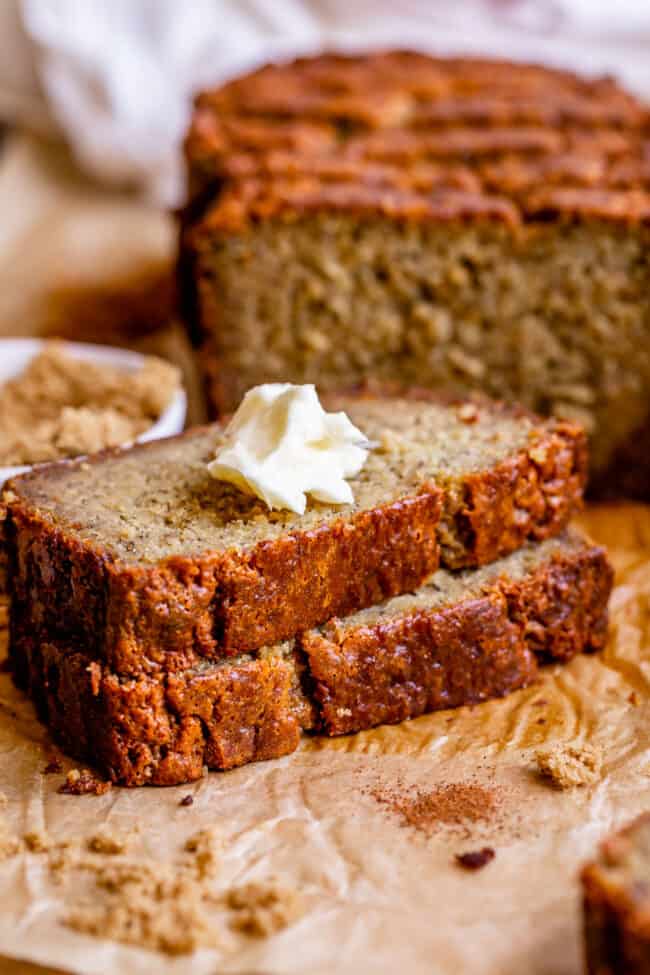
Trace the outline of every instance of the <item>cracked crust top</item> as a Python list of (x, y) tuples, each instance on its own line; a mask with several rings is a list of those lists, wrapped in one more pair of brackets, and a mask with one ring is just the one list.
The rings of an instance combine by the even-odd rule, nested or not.
[(318, 209), (360, 212), (374, 211), (413, 220), (435, 220), (492, 218), (514, 226), (522, 222), (582, 217), (629, 222), (650, 220), (650, 115), (647, 107), (608, 78), (586, 79), (540, 66), (467, 58), (438, 59), (411, 52), (390, 52), (352, 56), (326, 55), (267, 67), (198, 97), (185, 148), (190, 174), (190, 196), (201, 206), (218, 195), (206, 218), (208, 227), (232, 233), (253, 221), (276, 215), (288, 218)]

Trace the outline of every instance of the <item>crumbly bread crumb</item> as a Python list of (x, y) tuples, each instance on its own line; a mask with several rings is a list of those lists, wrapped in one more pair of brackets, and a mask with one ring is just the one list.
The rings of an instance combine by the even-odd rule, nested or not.
[(0, 429), (1, 435), (0, 464), (9, 465), (30, 464), (90, 453), (108, 447), (131, 442), (157, 419), (168, 404), (179, 383), (179, 372), (175, 366), (156, 358), (147, 358), (141, 368), (126, 377), (123, 369), (72, 358), (63, 343), (52, 342), (45, 345), (42, 352), (34, 357), (23, 372), (0, 387)]
[(285, 928), (298, 916), (300, 909), (300, 902), (296, 892), (272, 883), (251, 882), (243, 886), (231, 889), (226, 896), (226, 905), (235, 912), (230, 922), (232, 928), (242, 933), (257, 937), (267, 937)]
[(68, 773), (64, 782), (57, 791), (62, 794), (79, 795), (101, 795), (108, 791), (111, 787), (111, 782), (103, 780), (87, 769), (72, 768)]
[(566, 744), (559, 744), (539, 749), (536, 755), (537, 766), (541, 774), (548, 779), (556, 786), (562, 789), (566, 789), (594, 784), (600, 779), (602, 770), (602, 752), (594, 746), (587, 744), (578, 745)]

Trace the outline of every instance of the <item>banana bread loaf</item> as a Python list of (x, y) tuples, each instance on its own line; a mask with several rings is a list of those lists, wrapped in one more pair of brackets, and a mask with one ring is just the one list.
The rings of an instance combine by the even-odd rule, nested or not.
[(223, 661), (202, 661), (187, 670), (122, 678), (74, 646), (41, 640), (34, 631), (10, 649), (15, 680), (30, 692), (40, 713), (64, 748), (77, 758), (93, 762), (115, 781), (124, 784), (176, 784), (200, 777), (205, 765), (216, 770), (287, 754), (296, 748), (303, 728), (334, 735), (407, 719), (430, 711), (483, 701), (527, 685), (537, 673), (536, 656), (565, 659), (580, 651), (600, 649), (605, 637), (611, 573), (604, 551), (573, 536), (564, 536), (526, 547), (482, 569), (453, 573), (440, 569), (426, 587), (345, 619), (338, 619), (277, 646)]
[(646, 813), (619, 832), (607, 838), (602, 844), (598, 858), (583, 869), (582, 877), (587, 975), (649, 975), (650, 967), (650, 814)]
[(650, 415), (650, 119), (647, 108), (607, 78), (588, 80), (540, 67), (472, 59), (437, 59), (414, 53), (395, 52), (351, 57), (328, 55), (265, 68), (199, 97), (185, 145), (191, 195), (182, 216), (180, 271), (188, 318), (199, 343), (213, 411), (231, 410), (247, 388), (262, 381), (316, 382), (322, 390), (373, 377), (438, 388), (476, 390), (585, 423), (592, 437), (592, 466), (602, 488), (609, 464), (617, 464), (616, 489), (650, 493), (650, 453), (636, 449), (632, 463), (623, 463)]
[(36, 627), (42, 640), (77, 647), (122, 674), (191, 668), (198, 660), (245, 652), (289, 638), (297, 632), (418, 587), (437, 567), (440, 548), (444, 564), (453, 567), (480, 565), (513, 551), (529, 538), (539, 540), (558, 534), (580, 502), (586, 471), (585, 435), (572, 423), (540, 419), (488, 402), (443, 403), (432, 398), (360, 395), (337, 396), (328, 404), (344, 411), (377, 446), (352, 484), (356, 503), (338, 507), (312, 502), (303, 516), (268, 510), (259, 500), (210, 477), (205, 467), (222, 435), (217, 425), (170, 439), (34, 471), (8, 483), (4, 498), (8, 509), (6, 537), (13, 568), (10, 639), (16, 647)]

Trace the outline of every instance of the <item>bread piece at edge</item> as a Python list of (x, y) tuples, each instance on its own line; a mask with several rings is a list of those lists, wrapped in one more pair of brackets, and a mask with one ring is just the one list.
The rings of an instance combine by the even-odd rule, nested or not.
[[(69, 754), (97, 765), (102, 772), (123, 785), (176, 784), (201, 777), (204, 767), (223, 769), (287, 754), (297, 748), (302, 728), (334, 735), (399, 721), (439, 709), (475, 703), (503, 695), (530, 683), (537, 674), (536, 654), (564, 659), (579, 651), (600, 649), (604, 641), (612, 573), (603, 550), (572, 537), (532, 547), (534, 566), (519, 579), (507, 569), (520, 554), (504, 559), (490, 582), (473, 589), (469, 578), (467, 594), (452, 604), (441, 605), (439, 595), (432, 595), (430, 608), (393, 615), (390, 600), (383, 615), (373, 622), (333, 621), (325, 628), (259, 654), (219, 663), (203, 663), (189, 671), (136, 678), (122, 678), (72, 648), (26, 639), (11, 651), (14, 677), (33, 697), (40, 715)], [(332, 634), (344, 623), (347, 637), (341, 643)], [(459, 584), (449, 573), (441, 572), (454, 588)]]
[(602, 842), (597, 859), (585, 866), (581, 874), (583, 906), (586, 972), (590, 975), (650, 975), (650, 863), (648, 856), (650, 849), (650, 813), (644, 813), (622, 830), (609, 836)]

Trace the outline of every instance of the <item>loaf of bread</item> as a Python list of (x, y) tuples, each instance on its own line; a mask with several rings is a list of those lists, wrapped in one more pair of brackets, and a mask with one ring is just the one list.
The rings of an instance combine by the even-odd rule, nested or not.
[(650, 853), (650, 814), (646, 813), (622, 830), (606, 838), (601, 846), (598, 858), (584, 868), (582, 874), (586, 960), (587, 975), (650, 975), (650, 859), (645, 859)]
[(435, 388), (474, 390), (521, 402), (538, 412), (581, 421), (591, 434), (594, 485), (650, 495), (650, 454), (645, 448), (650, 422), (650, 116), (646, 107), (607, 78), (588, 80), (545, 68), (475, 59), (436, 59), (413, 53), (394, 52), (353, 57), (327, 55), (266, 68), (198, 97), (185, 146), (191, 194), (182, 216), (180, 268), (187, 316), (201, 351), (213, 411), (231, 411), (247, 388), (264, 381), (316, 382), (322, 390), (358, 382), (368, 376)]
[(537, 657), (565, 659), (580, 651), (600, 649), (604, 641), (612, 573), (603, 550), (572, 535), (530, 545), (482, 569), (454, 573), (440, 569), (425, 587), (344, 619), (334, 619), (279, 645), (226, 660), (199, 662), (184, 670), (123, 678), (90, 657), (84, 647), (58, 639), (43, 640), (33, 630), (10, 648), (15, 679), (32, 695), (43, 719), (69, 754), (93, 763), (114, 781), (126, 785), (183, 783), (202, 776), (204, 767), (222, 769), (287, 754), (297, 747), (302, 729), (334, 735), (399, 721), (439, 709), (477, 703), (523, 687), (537, 676)]
[(6, 537), (12, 565), (11, 643), (16, 651), (35, 634), (44, 642), (76, 647), (121, 675), (188, 669), (203, 660), (244, 653), (291, 638), (297, 632), (417, 589), (437, 567), (439, 556), (448, 568), (484, 565), (529, 541), (556, 536), (580, 503), (587, 467), (584, 433), (574, 423), (537, 419), (518, 410), (484, 402), (444, 403), (429, 395), (379, 397), (361, 393), (334, 397), (328, 405), (344, 411), (376, 446), (352, 484), (355, 504), (336, 507), (311, 501), (304, 516), (269, 510), (259, 500), (209, 476), (206, 465), (221, 441), (222, 429), (218, 424), (162, 441), (35, 470), (8, 483), (3, 497), (8, 510)]

